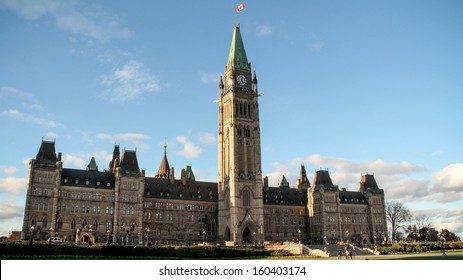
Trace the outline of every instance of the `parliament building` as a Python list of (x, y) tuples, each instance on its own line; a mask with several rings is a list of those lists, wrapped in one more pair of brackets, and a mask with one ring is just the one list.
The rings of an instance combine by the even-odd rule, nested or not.
[(333, 184), (328, 171), (324, 170), (317, 171), (311, 184), (303, 165), (295, 187), (291, 187), (283, 175), (277, 186), (269, 186), (267, 177), (263, 177), (261, 165), (261, 135), (260, 130), (258, 80), (247, 58), (239, 26), (234, 26), (228, 59), (219, 83), (218, 112), (218, 182), (197, 181), (190, 166), (186, 166), (177, 177), (170, 166), (165, 152), (155, 177), (148, 177), (138, 164), (136, 151), (121, 149), (115, 144), (112, 159), (106, 169), (100, 171), (93, 157), (85, 170), (63, 168), (61, 153), (56, 153), (55, 142), (42, 140), (37, 156), (30, 161), (22, 235), (22, 239), (46, 240), (50, 237), (61, 237), (64, 241), (115, 244), (190, 245), (206, 242), (218, 243), (227, 245), (262, 244), (266, 242), (300, 242), (308, 244), (325, 244), (346, 241), (357, 244), (370, 244), (385, 240), (387, 231), (385, 211), (384, 191), (379, 188), (372, 174), (359, 175), (359, 186), (357, 191), (348, 191)]

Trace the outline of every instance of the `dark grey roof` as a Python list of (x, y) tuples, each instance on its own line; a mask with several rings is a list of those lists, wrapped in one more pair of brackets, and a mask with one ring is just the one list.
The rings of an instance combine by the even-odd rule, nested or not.
[(139, 174), (140, 170), (136, 154), (136, 151), (128, 150), (124, 150), (121, 159), (120, 163), (120, 167), (122, 172), (128, 174)]
[(315, 189), (317, 190), (322, 188), (322, 189), (326, 190), (337, 191), (339, 190), (338, 186), (333, 184), (328, 171), (326, 170), (318, 170), (315, 175), (313, 184)]
[(263, 193), (264, 201), (263, 201), (265, 205), (276, 205), (295, 206), (299, 206), (307, 204), (307, 192), (301, 192), (297, 189), (291, 188), (267, 187), (269, 188), (264, 188)]
[(115, 179), (114, 174), (109, 172), (103, 172), (82, 170), (72, 169), (63, 168), (62, 172), (61, 181), (61, 185), (67, 186), (71, 186), (91, 188), (110, 189), (114, 189), (114, 185)]
[(339, 192), (340, 202), (342, 204), (368, 204), (368, 203), (365, 197), (362, 192), (348, 191), (341, 191)]
[(145, 177), (145, 184), (144, 197), (147, 198), (170, 199), (203, 201), (214, 202), (218, 202), (218, 184), (214, 182), (194, 181), (187, 181), (185, 185), (183, 185), (181, 180), (174, 180), (174, 184), (171, 184), (171, 180), (167, 179), (159, 178)]
[(56, 163), (57, 159), (55, 148), (55, 142), (45, 141), (43, 139), (38, 153), (37, 154), (36, 159), (37, 163), (42, 164), (49, 165), (53, 165), (53, 167)]

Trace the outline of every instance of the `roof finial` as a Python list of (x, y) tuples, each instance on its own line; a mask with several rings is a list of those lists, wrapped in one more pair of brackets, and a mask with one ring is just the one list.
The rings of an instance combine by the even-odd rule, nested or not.
[(164, 155), (166, 155), (167, 141), (166, 136), (165, 138), (164, 151)]

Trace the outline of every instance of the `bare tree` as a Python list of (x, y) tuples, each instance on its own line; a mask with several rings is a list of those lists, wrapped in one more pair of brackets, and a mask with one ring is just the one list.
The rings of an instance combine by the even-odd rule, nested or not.
[(392, 232), (392, 240), (396, 240), (397, 238), (397, 232), (399, 228), (403, 226), (405, 222), (409, 221), (411, 218), (411, 214), (407, 207), (402, 203), (397, 201), (389, 201), (387, 202), (386, 203), (386, 217), (390, 224), (391, 224)]
[(434, 227), (432, 223), (432, 217), (425, 214), (417, 214), (419, 215), (414, 215), (413, 221), (414, 220), (416, 224), (418, 229), (424, 228), (425, 227), (430, 228)]

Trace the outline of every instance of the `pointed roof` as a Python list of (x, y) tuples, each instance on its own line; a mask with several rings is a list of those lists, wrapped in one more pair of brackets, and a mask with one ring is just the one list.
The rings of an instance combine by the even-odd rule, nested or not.
[(364, 174), (366, 175), (362, 175), (361, 180), (359, 183), (359, 190), (360, 192), (371, 191), (379, 191), (379, 188), (377, 184), (373, 174)]
[(123, 150), (123, 152), (120, 163), (120, 167), (122, 172), (130, 174), (139, 174), (140, 170), (136, 154), (136, 151), (128, 150)]
[(98, 167), (97, 165), (94, 157), (92, 157), (88, 165), (87, 166), (87, 170), (90, 171), (98, 171)]
[(333, 184), (328, 171), (326, 170), (319, 170), (318, 172), (317, 170), (314, 179), (314, 185), (317, 186), (322, 185), (333, 186)]
[(304, 165), (301, 165), (299, 181), (301, 184), (305, 184), (306, 183), (310, 185), (309, 179), (307, 177), (305, 167)]
[(191, 181), (195, 181), (195, 177), (192, 169), (191, 166), (186, 166), (186, 179)]
[(228, 70), (234, 68), (232, 67), (241, 69), (250, 70), (251, 68), (247, 58), (243, 42), (240, 32), (240, 25), (235, 25), (234, 27), (232, 39), (226, 68)]
[(108, 168), (110, 172), (114, 172), (116, 167), (119, 165), (120, 157), (120, 152), (119, 145), (115, 145), (114, 148), (113, 152), (113, 156), (109, 164), (109, 168)]
[(39, 163), (46, 164), (55, 164), (57, 160), (57, 158), (55, 148), (55, 142), (47, 141), (42, 140), (42, 142), (39, 150), (36, 157), (36, 161)]
[[(166, 154), (166, 150), (164, 151), (164, 155), (160, 166), (158, 170), (157, 175), (155, 175), (155, 178), (162, 178), (169, 179), (170, 177), (170, 168)], [(166, 148), (166, 146), (164, 147)]]
[(279, 183), (278, 184), (279, 187), (285, 188), (289, 188), (289, 184), (287, 180), (283, 174), (282, 177)]

